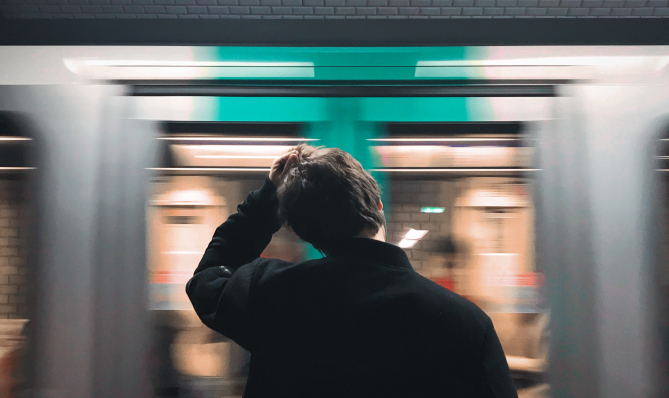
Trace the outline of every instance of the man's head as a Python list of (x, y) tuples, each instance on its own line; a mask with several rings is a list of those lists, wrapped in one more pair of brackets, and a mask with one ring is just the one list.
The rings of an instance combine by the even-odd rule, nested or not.
[(278, 189), (280, 216), (301, 239), (310, 243), (317, 249), (327, 253), (340, 241), (347, 238), (361, 235), (374, 236), (381, 230), (385, 221), (380, 196), (380, 190), (376, 182), (351, 155), (337, 148), (313, 148), (303, 144), (290, 150)]

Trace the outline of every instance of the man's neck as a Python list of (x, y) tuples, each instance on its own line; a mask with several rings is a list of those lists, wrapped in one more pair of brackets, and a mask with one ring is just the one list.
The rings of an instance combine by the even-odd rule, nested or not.
[(363, 230), (361, 234), (358, 236), (362, 237), (377, 240), (382, 242), (386, 242), (386, 234), (385, 229), (386, 228), (382, 227), (375, 233), (369, 230)]

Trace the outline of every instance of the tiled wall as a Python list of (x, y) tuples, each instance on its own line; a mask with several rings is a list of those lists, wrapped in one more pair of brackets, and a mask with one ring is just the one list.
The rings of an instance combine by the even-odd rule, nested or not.
[[(419, 230), (429, 230), (426, 236), (411, 249), (405, 249), (414, 269), (420, 270), (424, 267), (429, 256), (429, 250), (437, 239), (451, 234), (451, 219), (453, 203), (461, 190), (462, 182), (453, 180), (426, 180), (420, 181), (414, 179), (410, 180), (395, 180), (391, 182), (392, 195), (391, 212), (388, 218), (389, 241), (396, 245), (402, 238), (405, 232), (411, 228)], [(421, 207), (445, 207), (444, 213), (421, 213)]]
[(0, 3), (0, 11), (6, 18), (129, 19), (141, 18), (162, 19), (420, 19), (453, 18), (607, 18), (651, 17), (660, 18), (669, 15), (667, 0), (5, 0)]
[(0, 319), (27, 318), (29, 312), (27, 303), (29, 291), (28, 278), (28, 270), (26, 260), (26, 209), (25, 180), (0, 179)]

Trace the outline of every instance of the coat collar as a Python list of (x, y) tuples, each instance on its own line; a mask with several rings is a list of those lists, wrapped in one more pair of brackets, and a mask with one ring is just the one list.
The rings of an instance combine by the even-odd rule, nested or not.
[(391, 244), (373, 239), (360, 237), (352, 237), (342, 241), (331, 251), (331, 256), (336, 257), (344, 255), (354, 256), (360, 258), (368, 258), (375, 262), (390, 266), (409, 269), (413, 269), (409, 260), (403, 249)]

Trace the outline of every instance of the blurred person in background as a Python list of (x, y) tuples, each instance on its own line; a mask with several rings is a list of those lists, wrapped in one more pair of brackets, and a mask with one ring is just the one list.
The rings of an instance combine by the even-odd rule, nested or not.
[(453, 240), (450, 236), (438, 238), (432, 248), (432, 255), (429, 261), (426, 276), (433, 281), (449, 290), (457, 293), (457, 284), (455, 270), (457, 263), (457, 258), (458, 252), (457, 247)]
[(179, 315), (173, 311), (154, 311), (154, 336), (152, 350), (152, 379), (155, 396), (158, 398), (175, 398), (188, 396), (187, 392), (188, 388), (185, 384), (183, 375), (178, 371), (172, 358), (172, 349), (179, 331), (177, 325), (179, 322)]
[[(233, 215), (217, 229), (186, 290), (196, 312), (204, 324), (235, 341), (252, 354), (245, 397), (433, 397), (504, 398), (517, 397), (505, 356), (490, 318), (472, 303), (415, 272), (402, 248), (386, 243), (385, 219), (378, 184), (351, 155), (336, 148), (315, 149), (302, 144), (275, 160), (263, 186), (250, 194)], [(259, 257), (283, 223), (323, 254), (324, 258), (294, 264), (286, 261)]]

